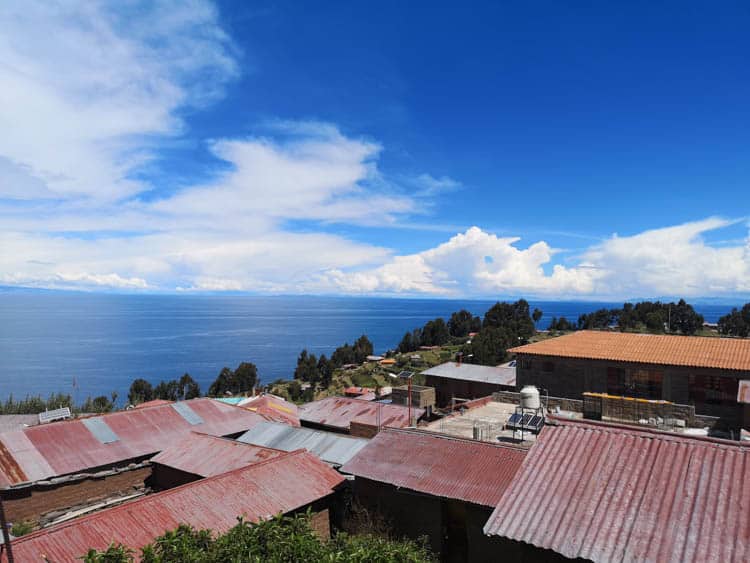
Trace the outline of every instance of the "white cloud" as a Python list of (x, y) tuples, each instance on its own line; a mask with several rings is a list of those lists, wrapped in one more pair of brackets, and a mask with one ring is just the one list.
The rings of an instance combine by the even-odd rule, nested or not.
[(705, 233), (726, 227), (738, 222), (715, 218), (664, 228), (651, 230), (629, 237), (613, 236), (602, 243), (591, 248), (582, 255), (581, 264), (596, 268), (595, 292), (602, 294), (623, 295), (693, 295), (702, 296), (738, 294), (750, 292), (750, 237), (735, 245), (714, 247), (707, 244), (701, 236)]
[(252, 220), (255, 216), (273, 220), (299, 219), (367, 223), (373, 221), (393, 221), (396, 215), (413, 211), (414, 205), (410, 198), (395, 192), (389, 194), (373, 190), (372, 184), (382, 188), (377, 162), (381, 147), (377, 143), (343, 136), (333, 124), (304, 122), (295, 127), (290, 122), (284, 122), (274, 129), (277, 138), (254, 138), (214, 141), (211, 146), (214, 155), (230, 164), (232, 169), (206, 185), (193, 187), (155, 204), (154, 209), (167, 214), (228, 220), (228, 214)]
[(218, 25), (216, 12), (210, 3), (197, 0), (189, 2), (169, 1), (157, 3), (55, 2), (29, 0), (0, 3), (0, 130), (0, 196), (21, 199), (38, 197), (120, 199), (149, 187), (129, 177), (132, 172), (154, 155), (145, 137), (176, 134), (183, 127), (175, 112), (186, 105), (200, 105), (217, 96), (223, 84), (238, 71), (235, 62), (228, 52), (228, 40)]
[(529, 292), (535, 294), (583, 294), (592, 291), (592, 280), (587, 271), (555, 265), (551, 275), (545, 274), (543, 266), (550, 263), (554, 252), (547, 243), (540, 241), (523, 250), (513, 246), (521, 239), (515, 238), (502, 238), (483, 231), (477, 227), (473, 227), (435, 248), (411, 255), (396, 257), (389, 263), (367, 272), (357, 272), (347, 275), (338, 270), (330, 273), (332, 282), (345, 291), (380, 292), (390, 293), (409, 292), (420, 292), (450, 295), (487, 295), (505, 293)]
[[(728, 226), (728, 220), (712, 219), (621, 237), (613, 236), (564, 261), (544, 239), (523, 247), (518, 237), (500, 237), (474, 226), (433, 248), (403, 257), (386, 248), (319, 231), (331, 223), (423, 229), (424, 224), (406, 220), (426, 213), (438, 195), (463, 188), (460, 182), (446, 176), (420, 175), (395, 179), (384, 172), (379, 162), (384, 149), (377, 141), (343, 133), (334, 123), (278, 120), (265, 124), (262, 135), (219, 138), (208, 143), (209, 151), (226, 170), (214, 178), (159, 198), (158, 188), (135, 176), (143, 164), (156, 157), (164, 139), (186, 134), (181, 116), (186, 107), (200, 108), (220, 97), (225, 84), (239, 73), (233, 46), (219, 24), (215, 7), (207, 0), (118, 3), (61, 3), (32, 1), (0, 5), (0, 283), (46, 287), (147, 291), (247, 291), (295, 293), (324, 292), (489, 296), (517, 294), (557, 297), (618, 297), (660, 295), (733, 295), (750, 292), (750, 243), (726, 241), (720, 246), (707, 245), (702, 234)], [(297, 221), (305, 225), (305, 233), (290, 227)], [(156, 190), (152, 198), (138, 197), (145, 190)]]
[(327, 279), (332, 286), (349, 293), (417, 293), (480, 296), (516, 295), (559, 297), (620, 298), (659, 296), (728, 296), (750, 293), (750, 237), (735, 246), (715, 248), (705, 243), (701, 234), (737, 223), (721, 219), (710, 218), (702, 221), (648, 231), (629, 237), (612, 237), (588, 249), (571, 261), (571, 265), (553, 264), (554, 251), (545, 241), (538, 241), (523, 249), (517, 248), (518, 238), (501, 238), (474, 227), (436, 247), (416, 254), (396, 257), (378, 268), (347, 273), (337, 269), (327, 273)]

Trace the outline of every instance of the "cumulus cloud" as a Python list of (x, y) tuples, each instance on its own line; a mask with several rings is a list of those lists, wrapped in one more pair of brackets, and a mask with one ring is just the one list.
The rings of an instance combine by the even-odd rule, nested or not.
[(380, 165), (384, 147), (376, 140), (345, 133), (332, 122), (277, 120), (266, 123), (253, 134), (190, 140), (206, 146), (217, 175), (167, 194), (148, 181), (142, 166), (158, 156), (165, 140), (187, 138), (184, 110), (210, 105), (238, 73), (236, 51), (220, 24), (214, 5), (207, 0), (112, 3), (62, 3), (31, 1), (0, 4), (0, 283), (43, 287), (151, 291), (246, 291), (288, 293), (359, 293), (464, 296), (536, 295), (554, 297), (618, 297), (660, 295), (734, 295), (750, 292), (750, 243), (746, 240), (715, 247), (704, 241), (704, 233), (729, 226), (729, 221), (713, 218), (624, 237), (614, 235), (576, 255), (563, 256), (545, 240), (526, 242), (517, 237), (501, 237), (475, 226), (430, 249), (405, 256), (382, 246), (328, 233), (331, 223), (423, 229), (409, 219), (429, 212), (433, 202), (447, 192), (468, 188), (450, 177), (428, 174), (389, 176)]
[(338, 269), (327, 273), (328, 282), (342, 291), (353, 293), (424, 293), (440, 295), (474, 296), (518, 295), (558, 297), (623, 298), (646, 296), (683, 296), (734, 295), (750, 293), (750, 237), (735, 246), (715, 248), (705, 242), (702, 234), (737, 223), (717, 218), (708, 219), (671, 227), (651, 230), (628, 237), (613, 236), (570, 259), (570, 265), (553, 264), (555, 250), (542, 240), (522, 249), (518, 247), (519, 238), (502, 238), (473, 227), (436, 247), (419, 253), (395, 257), (387, 263), (374, 269), (346, 273)]
[(523, 250), (514, 245), (520, 241), (518, 237), (504, 238), (486, 232), (477, 227), (472, 227), (464, 233), (458, 234), (439, 246), (416, 254), (395, 257), (391, 262), (373, 270), (348, 274), (338, 271), (330, 272), (331, 280), (344, 291), (383, 292), (387, 293), (410, 292), (420, 292), (447, 295), (485, 295), (524, 292), (536, 294), (584, 294), (593, 290), (591, 275), (587, 270), (554, 265), (551, 275), (545, 273), (544, 266), (549, 264), (555, 252), (546, 242), (540, 241)]

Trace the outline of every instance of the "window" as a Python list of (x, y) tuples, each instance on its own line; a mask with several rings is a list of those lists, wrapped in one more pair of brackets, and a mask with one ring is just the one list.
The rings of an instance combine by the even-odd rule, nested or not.
[(730, 378), (707, 375), (690, 375), (689, 382), (689, 398), (691, 403), (696, 404), (711, 404), (715, 405), (736, 404), (737, 397), (738, 381)]
[(614, 395), (651, 399), (661, 399), (662, 395), (662, 386), (663, 372), (658, 370), (632, 369), (609, 367), (607, 371), (607, 393)]
[(520, 358), (517, 363), (518, 367), (522, 369), (531, 369), (531, 360), (528, 358)]

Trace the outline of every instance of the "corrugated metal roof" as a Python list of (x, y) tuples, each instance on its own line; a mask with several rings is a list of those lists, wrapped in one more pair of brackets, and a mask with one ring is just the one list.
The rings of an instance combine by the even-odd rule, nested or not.
[(472, 364), (452, 362), (447, 362), (423, 371), (422, 374), (443, 378), (492, 384), (506, 386), (515, 386), (516, 380), (516, 367), (487, 366)]
[(580, 331), (570, 334), (514, 348), (508, 351), (520, 354), (533, 354), (551, 356), (669, 365), (750, 371), (750, 339), (665, 335), (657, 335), (596, 331)]
[(569, 558), (579, 557), (599, 562), (628, 561), (721, 562), (750, 561), (750, 449), (728, 441), (686, 437), (601, 423), (585, 423), (554, 419), (557, 425), (546, 426), (485, 527), (485, 533), (505, 537), (555, 551)]
[(82, 424), (102, 443), (105, 444), (116, 442), (120, 439), (119, 438), (106, 423), (104, 419), (100, 417), (93, 417), (89, 418), (85, 418), (81, 420)]
[[(409, 416), (407, 407), (360, 400), (346, 397), (329, 397), (324, 399), (305, 404), (300, 407), (300, 417), (302, 421), (348, 430), (352, 421), (373, 426), (407, 427), (409, 423)], [(424, 414), (424, 409), (412, 408), (412, 416), (418, 419)]]
[(105, 549), (114, 541), (138, 550), (163, 533), (185, 523), (199, 529), (208, 529), (221, 533), (236, 525), (239, 515), (253, 522), (281, 513), (286, 513), (305, 506), (330, 494), (344, 480), (341, 475), (311, 454), (303, 451), (297, 451), (250, 466), (198, 481), (33, 533), (12, 541), (16, 561), (41, 561), (43, 555), (57, 563), (76, 561), (91, 548)]
[[(110, 443), (102, 443), (87, 427), (92, 419), (82, 419), (44, 424), (17, 431), (0, 434), (0, 442), (12, 456), (28, 480), (32, 481), (79, 472), (87, 469), (116, 464), (126, 460), (155, 454), (194, 430), (213, 435), (224, 436), (244, 432), (265, 419), (260, 415), (206, 398), (185, 401), (204, 422), (193, 426), (169, 404), (142, 409), (134, 409), (103, 415), (99, 418), (120, 440)], [(0, 488), (23, 481), (19, 475), (5, 473), (0, 466)]]
[(174, 401), (159, 399), (153, 399), (155, 400), (148, 401), (134, 406), (134, 408), (147, 408), (155, 406), (159, 406), (167, 404), (172, 404)]
[(213, 476), (285, 454), (282, 450), (242, 443), (238, 441), (192, 432), (176, 444), (168, 447), (151, 459), (151, 462), (174, 468), (184, 472), (203, 477)]
[(291, 451), (302, 448), (306, 449), (327, 463), (337, 466), (342, 465), (369, 443), (367, 439), (346, 436), (323, 431), (306, 428), (294, 428), (284, 424), (269, 422), (265, 422), (257, 425), (237, 439), (242, 442), (287, 451)]
[(485, 506), (494, 507), (520, 467), (527, 452), (519, 448), (446, 436), (412, 430), (389, 430), (381, 431), (353, 458), (341, 468), (342, 472), (408, 489), (446, 498), (457, 499)]
[(293, 426), (300, 427), (299, 413), (297, 405), (277, 396), (270, 394), (263, 394), (256, 397), (247, 399), (239, 403), (239, 406), (246, 409), (260, 414), (269, 420), (280, 422)]
[(26, 414), (24, 415), (0, 415), (0, 433), (3, 432), (22, 429), (29, 426), (33, 426), (38, 424), (38, 414)]

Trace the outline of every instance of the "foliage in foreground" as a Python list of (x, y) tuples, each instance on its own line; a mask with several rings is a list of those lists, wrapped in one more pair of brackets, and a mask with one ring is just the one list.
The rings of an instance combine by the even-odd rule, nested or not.
[[(321, 540), (312, 530), (309, 523), (310, 514), (290, 517), (280, 516), (254, 525), (241, 520), (236, 527), (215, 538), (208, 530), (197, 530), (185, 525), (158, 538), (142, 550), (141, 559), (144, 563), (179, 563), (268, 562), (275, 563), (305, 561), (312, 561), (368, 563), (411, 563), (432, 562), (436, 560), (427, 547), (408, 540), (398, 541), (379, 536), (338, 534), (331, 540)], [(129, 563), (134, 561), (134, 551), (121, 545), (112, 545), (104, 551), (90, 550), (82, 559), (87, 563)]]

